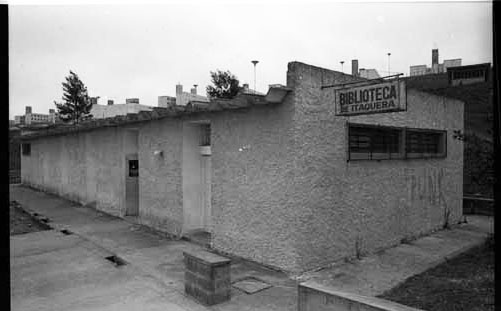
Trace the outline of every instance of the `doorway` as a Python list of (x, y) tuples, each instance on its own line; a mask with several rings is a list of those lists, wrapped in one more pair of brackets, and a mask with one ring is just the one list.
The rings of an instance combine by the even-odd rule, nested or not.
[(139, 212), (139, 163), (137, 154), (128, 154), (125, 159), (126, 165), (125, 189), (126, 194), (125, 198), (126, 202), (126, 216), (137, 216)]
[(183, 188), (183, 212), (184, 216), (183, 233), (198, 232), (205, 232), (207, 233), (211, 231), (211, 177), (210, 124), (206, 121), (200, 121), (198, 122), (188, 122), (183, 125), (183, 162), (182, 166)]

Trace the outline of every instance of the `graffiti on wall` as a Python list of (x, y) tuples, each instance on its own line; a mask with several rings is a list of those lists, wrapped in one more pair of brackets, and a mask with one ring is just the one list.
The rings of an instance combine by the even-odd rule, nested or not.
[(409, 197), (411, 202), (420, 202), (436, 206), (445, 206), (446, 202), (444, 194), (444, 186), (443, 182), (444, 178), (444, 168), (431, 168), (429, 169), (406, 169), (407, 183), (409, 191)]

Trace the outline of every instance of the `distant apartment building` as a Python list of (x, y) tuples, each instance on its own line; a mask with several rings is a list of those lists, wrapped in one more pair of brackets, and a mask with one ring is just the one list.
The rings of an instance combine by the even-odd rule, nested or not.
[(465, 66), (451, 67), (447, 68), (447, 73), (449, 85), (455, 86), (462, 85), (470, 84), (489, 81), (490, 77), (491, 66), (490, 63), (485, 63), (479, 64)]
[(158, 96), (158, 107), (166, 108), (177, 105), (176, 104), (176, 97), (168, 96)]
[(57, 116), (54, 109), (49, 109), (49, 114), (45, 114), (35, 113), (32, 112), (32, 107), (30, 106), (26, 106), (25, 109), (25, 114), (23, 115), (19, 115), (14, 117), (14, 124), (19, 125), (19, 124), (24, 125), (28, 125), (36, 123), (56, 123), (57, 117)]
[(115, 105), (113, 100), (108, 100), (106, 105), (100, 105), (96, 100), (93, 104), (90, 113), (94, 119), (100, 119), (113, 117), (121, 115), (136, 114), (142, 111), (152, 111), (153, 107), (139, 104), (139, 98), (128, 98), (125, 100), (125, 104), (119, 104)]
[(205, 96), (197, 94), (197, 86), (199, 85), (194, 85), (194, 87), (190, 89), (190, 92), (183, 92), (183, 85), (177, 83), (176, 88), (176, 97), (168, 96), (164, 95), (162, 96), (158, 96), (158, 107), (166, 108), (174, 106), (186, 106), (190, 102), (197, 102), (198, 104), (203, 103), (209, 103), (209, 99)]
[(375, 79), (380, 78), (380, 76), (376, 69), (368, 69), (362, 68), (358, 69), (359, 67), (358, 61), (359, 60), (356, 59), (352, 60), (352, 75), (356, 77), (359, 77), (367, 79)]
[(183, 87), (181, 84), (177, 84), (179, 85), (176, 85), (176, 105), (179, 106), (184, 106), (190, 102), (192, 101), (197, 102), (204, 102), (209, 103), (209, 99), (206, 97), (201, 95), (197, 95), (197, 89), (195, 84), (193, 88), (191, 88), (190, 92), (183, 92)]
[(446, 60), (441, 64), (439, 62), (439, 54), (438, 49), (432, 49), (432, 64), (431, 68), (426, 65), (416, 65), (410, 66), (410, 76), (416, 76), (430, 74), (436, 74), (443, 73), (447, 72), (447, 68), (461, 66), (462, 61), (460, 58), (456, 59), (452, 59)]

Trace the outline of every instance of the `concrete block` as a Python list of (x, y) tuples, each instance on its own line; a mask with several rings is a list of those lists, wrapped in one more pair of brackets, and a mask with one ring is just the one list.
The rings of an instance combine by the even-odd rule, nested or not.
[(211, 305), (223, 302), (230, 299), (231, 291), (230, 259), (202, 250), (190, 252), (183, 252), (185, 265), (185, 292), (203, 304), (207, 305)]

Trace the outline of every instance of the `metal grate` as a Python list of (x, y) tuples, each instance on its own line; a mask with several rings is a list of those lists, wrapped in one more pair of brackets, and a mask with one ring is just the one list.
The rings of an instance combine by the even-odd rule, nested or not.
[(402, 131), (398, 129), (379, 127), (378, 128), (372, 127), (350, 126), (349, 131), (349, 147), (350, 159), (390, 159), (400, 152), (400, 139)]

